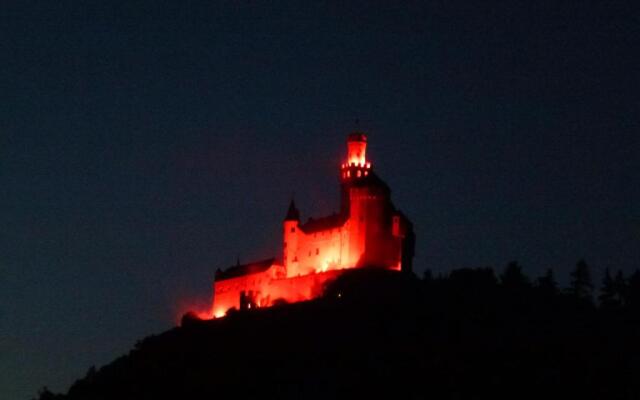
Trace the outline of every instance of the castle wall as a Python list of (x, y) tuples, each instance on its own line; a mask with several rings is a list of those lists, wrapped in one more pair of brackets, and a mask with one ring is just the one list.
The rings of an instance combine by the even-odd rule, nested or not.
[(325, 283), (335, 278), (344, 271), (337, 270), (315, 273), (288, 278), (274, 278), (273, 272), (269, 270), (264, 272), (225, 280), (214, 283), (214, 299), (213, 316), (217, 318), (225, 315), (228, 310), (234, 308), (238, 310), (242, 308), (241, 301), (243, 291), (250, 304), (249, 308), (254, 307), (261, 308), (270, 306), (279, 301), (290, 303), (314, 299), (322, 295)]
[(366, 200), (367, 193), (363, 189), (349, 189), (349, 204), (350, 216), (349, 223), (349, 233), (348, 242), (350, 251), (350, 261), (353, 265), (357, 265), (361, 264), (361, 258), (365, 251), (365, 242), (367, 227), (371, 223), (370, 216), (366, 214)]
[(347, 245), (348, 229), (344, 226), (341, 227), (307, 234), (301, 231), (298, 238), (298, 245), (295, 251), (295, 257), (298, 261), (296, 266), (287, 271), (287, 276), (293, 276), (302, 275), (314, 272), (322, 272), (335, 269), (343, 268), (348, 260), (347, 256), (348, 250)]
[(282, 267), (274, 264), (271, 268), (263, 272), (232, 278), (214, 282), (214, 301), (213, 314), (217, 317), (224, 315), (228, 309), (233, 308), (240, 309), (240, 297), (241, 292), (250, 293), (259, 293), (263, 292), (265, 287), (278, 275), (277, 269)]
[(339, 270), (333, 270), (324, 272), (308, 274), (290, 278), (278, 279), (271, 281), (266, 294), (269, 298), (270, 304), (281, 299), (287, 302), (293, 302), (309, 300), (316, 298), (322, 295), (325, 284), (340, 275), (343, 271)]
[(313, 299), (322, 294), (322, 287), (327, 279), (339, 275), (343, 269), (365, 266), (379, 267), (400, 270), (402, 254), (402, 238), (405, 229), (402, 218), (394, 214), (388, 195), (365, 188), (351, 188), (349, 192), (350, 210), (350, 217), (342, 226), (331, 229), (307, 233), (300, 229), (299, 221), (285, 221), (283, 228), (284, 243), (283, 254), (284, 265), (275, 264), (267, 270), (263, 272), (227, 279), (214, 283), (214, 315), (221, 316), (230, 308), (242, 309), (241, 298), (247, 303), (243, 306), (268, 307), (278, 300), (293, 302)]
[(317, 232), (305, 233), (299, 226), (298, 221), (285, 221), (284, 230), (283, 258), (288, 277), (365, 265), (396, 266), (400, 258), (400, 242), (392, 233), (392, 219), (390, 201), (383, 193), (372, 192), (369, 188), (350, 188), (349, 193), (349, 210), (350, 218), (340, 227)]

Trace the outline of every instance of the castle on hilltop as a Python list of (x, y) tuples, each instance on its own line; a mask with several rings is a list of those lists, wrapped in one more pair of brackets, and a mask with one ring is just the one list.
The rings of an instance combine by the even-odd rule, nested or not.
[(272, 258), (243, 265), (236, 265), (224, 270), (218, 270), (215, 276), (212, 315), (217, 318), (225, 315), (227, 311), (234, 308), (239, 310), (255, 308), (268, 307), (277, 302), (295, 302), (313, 299), (321, 295), (325, 284), (347, 270), (355, 268), (380, 268), (399, 271), (411, 271), (415, 237), (411, 223), (407, 217), (393, 206), (388, 185), (378, 177), (366, 157), (367, 137), (362, 133), (351, 133), (347, 140), (347, 158), (340, 168), (341, 203), (339, 212), (322, 218), (309, 218), (305, 223), (301, 222), (300, 213), (292, 199), (283, 222), (283, 247), (281, 260)]

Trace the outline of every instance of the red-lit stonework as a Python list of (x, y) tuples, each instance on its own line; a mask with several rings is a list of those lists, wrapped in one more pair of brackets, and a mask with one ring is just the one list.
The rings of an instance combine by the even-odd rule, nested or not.
[(246, 309), (268, 307), (278, 302), (295, 302), (313, 299), (321, 295), (325, 284), (339, 275), (347, 269), (363, 267), (410, 271), (414, 248), (414, 235), (411, 222), (392, 205), (389, 187), (375, 174), (370, 162), (366, 158), (367, 137), (361, 133), (354, 133), (348, 136), (347, 145), (348, 154), (340, 169), (341, 207), (338, 213), (318, 219), (310, 218), (301, 224), (300, 214), (292, 200), (283, 223), (283, 250), (281, 260), (271, 259), (243, 265), (237, 265), (215, 274), (213, 307), (208, 317), (222, 317), (231, 309)]

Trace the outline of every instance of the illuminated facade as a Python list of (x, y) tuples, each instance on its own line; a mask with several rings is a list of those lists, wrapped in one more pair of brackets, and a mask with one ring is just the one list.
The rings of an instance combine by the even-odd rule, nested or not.
[(411, 222), (393, 206), (390, 197), (390, 189), (374, 172), (371, 164), (366, 158), (367, 137), (360, 132), (348, 135), (347, 146), (347, 157), (340, 169), (341, 201), (340, 212), (318, 219), (310, 218), (302, 224), (300, 214), (292, 200), (283, 223), (283, 248), (281, 260), (274, 258), (217, 271), (214, 284), (214, 299), (211, 313), (216, 317), (224, 316), (229, 309), (247, 309), (270, 306), (278, 302), (293, 302), (309, 300), (321, 295), (325, 284), (347, 269), (364, 267), (371, 268), (381, 268), (400, 271), (411, 271), (415, 239)]

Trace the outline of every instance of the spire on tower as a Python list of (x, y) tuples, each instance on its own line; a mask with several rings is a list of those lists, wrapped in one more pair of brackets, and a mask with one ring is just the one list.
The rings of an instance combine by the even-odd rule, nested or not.
[(300, 219), (300, 215), (299, 211), (296, 206), (294, 201), (292, 197), (285, 219), (285, 221), (290, 220), (295, 221), (299, 221)]

